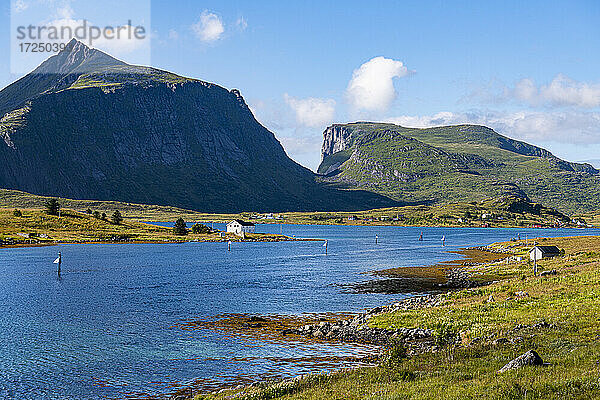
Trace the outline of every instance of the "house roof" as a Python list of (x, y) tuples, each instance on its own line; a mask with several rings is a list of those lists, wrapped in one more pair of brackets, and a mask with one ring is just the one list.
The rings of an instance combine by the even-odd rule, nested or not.
[(536, 248), (540, 250), (542, 253), (543, 254), (559, 254), (560, 252), (559, 248), (556, 246), (535, 246), (531, 251), (535, 250)]
[(250, 222), (248, 222), (241, 220), (237, 219), (228, 223), (228, 225), (234, 222), (236, 222), (240, 224), (242, 226), (255, 226), (255, 224)]

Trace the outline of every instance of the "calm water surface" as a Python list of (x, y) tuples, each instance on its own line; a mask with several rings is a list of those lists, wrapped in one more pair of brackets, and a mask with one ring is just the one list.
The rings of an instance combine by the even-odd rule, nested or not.
[[(229, 313), (296, 315), (304, 313), (355, 312), (403, 298), (409, 294), (385, 295), (353, 292), (344, 286), (372, 279), (368, 271), (401, 266), (420, 266), (457, 258), (449, 250), (523, 236), (565, 236), (598, 234), (598, 230), (555, 230), (364, 227), (284, 225), (282, 233), (299, 237), (328, 238), (329, 244), (327, 256), (321, 242), (235, 243), (229, 253), (225, 243), (70, 245), (33, 248), (0, 249), (0, 399), (95, 399), (133, 396), (139, 393), (158, 396), (168, 393), (175, 387), (194, 383), (211, 384), (233, 383), (241, 376), (251, 380), (272, 376), (292, 376), (325, 368), (314, 363), (313, 357), (344, 356), (367, 354), (374, 349), (364, 346), (264, 342), (232, 338), (211, 330), (183, 331), (177, 324)], [(63, 255), (62, 277), (58, 280), (52, 262), (60, 250)], [(257, 232), (280, 232), (280, 225), (257, 225)], [(416, 241), (423, 230), (425, 242)], [(440, 247), (443, 234), (446, 238), (446, 247)]]

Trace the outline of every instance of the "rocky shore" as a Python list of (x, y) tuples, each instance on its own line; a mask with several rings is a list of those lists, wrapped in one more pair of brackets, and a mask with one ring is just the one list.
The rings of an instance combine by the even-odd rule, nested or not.
[[(297, 328), (281, 330), (283, 335), (295, 335), (323, 340), (372, 344), (386, 346), (392, 342), (401, 344), (406, 348), (409, 355), (437, 349), (435, 334), (431, 329), (419, 328), (410, 328), (386, 329), (369, 327), (368, 323), (371, 318), (380, 314), (393, 312), (401, 310), (409, 310), (436, 307), (442, 303), (445, 295), (443, 292), (438, 294), (429, 294), (413, 297), (385, 306), (377, 307), (360, 314), (351, 319), (341, 320), (333, 322), (323, 321), (317, 324), (307, 325)], [(447, 282), (439, 285), (440, 289), (461, 289), (478, 287), (487, 283), (471, 281), (471, 273), (462, 268), (455, 268), (447, 271)]]
[(434, 307), (440, 304), (443, 295), (425, 295), (407, 299), (387, 306), (377, 307), (348, 320), (344, 320), (333, 322), (321, 322), (317, 324), (307, 325), (294, 329), (286, 329), (281, 332), (285, 335), (296, 335), (318, 339), (346, 342), (353, 342), (386, 346), (393, 341), (401, 343), (407, 348), (409, 354), (431, 350), (435, 345), (433, 330), (421, 328), (408, 329), (408, 328), (391, 329), (373, 328), (368, 326), (368, 320), (379, 314), (403, 310)]

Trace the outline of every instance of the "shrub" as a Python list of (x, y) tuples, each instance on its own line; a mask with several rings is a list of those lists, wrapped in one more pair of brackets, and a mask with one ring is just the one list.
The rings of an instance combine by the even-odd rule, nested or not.
[(433, 327), (435, 341), (438, 346), (442, 347), (456, 343), (458, 336), (458, 334), (456, 330), (451, 324), (447, 323), (440, 322)]
[(173, 233), (176, 235), (187, 235), (188, 233), (187, 227), (185, 222), (183, 218), (178, 218), (180, 219), (177, 219), (173, 228)]
[(104, 211), (101, 216), (102, 219), (105, 220), (107, 219), (107, 215)]
[(112, 215), (111, 219), (114, 224), (119, 225), (122, 223), (123, 219), (121, 213), (117, 210), (116, 209)]
[(60, 204), (57, 199), (53, 198), (48, 200), (45, 204), (46, 212), (50, 215), (58, 215), (60, 210)]
[(210, 228), (205, 225), (197, 223), (193, 225), (191, 229), (193, 234), (206, 234), (211, 232)]
[(92, 213), (92, 211), (89, 207), (86, 211), (86, 214), (91, 215)]
[(384, 366), (393, 368), (398, 366), (407, 356), (407, 350), (403, 343), (399, 340), (393, 340), (390, 344), (386, 352), (384, 360)]
[(16, 209), (13, 211), (13, 215), (16, 217), (20, 217), (18, 218), (22, 217), (22, 212), (20, 210)]
[(99, 219), (101, 218), (101, 215), (99, 211), (94, 211), (93, 213), (93, 217)]

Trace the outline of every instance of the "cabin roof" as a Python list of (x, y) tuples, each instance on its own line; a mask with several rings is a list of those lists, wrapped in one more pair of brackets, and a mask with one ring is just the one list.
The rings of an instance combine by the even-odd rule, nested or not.
[(536, 246), (530, 251), (534, 251), (535, 249), (539, 249), (542, 253), (543, 254), (559, 254), (560, 252), (559, 248), (556, 246)]
[(236, 219), (237, 220), (232, 220), (232, 221), (228, 223), (228, 225), (235, 222), (239, 223), (242, 226), (255, 226), (255, 224), (251, 222), (247, 222), (242, 220)]

